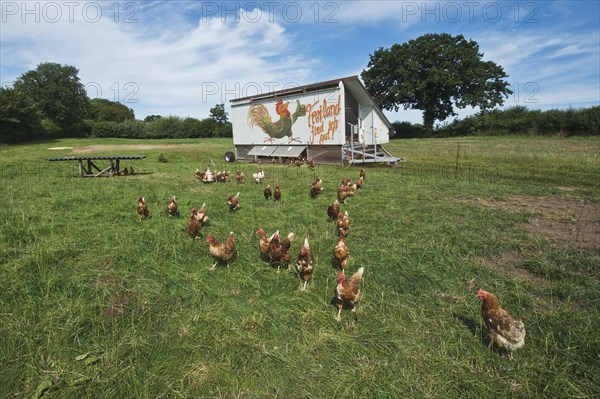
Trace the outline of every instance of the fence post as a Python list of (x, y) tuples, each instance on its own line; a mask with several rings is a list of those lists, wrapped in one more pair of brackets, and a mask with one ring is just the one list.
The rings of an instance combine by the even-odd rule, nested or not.
[(458, 176), (459, 160), (460, 145), (460, 142), (458, 142), (457, 145), (456, 161), (455, 166), (455, 180)]

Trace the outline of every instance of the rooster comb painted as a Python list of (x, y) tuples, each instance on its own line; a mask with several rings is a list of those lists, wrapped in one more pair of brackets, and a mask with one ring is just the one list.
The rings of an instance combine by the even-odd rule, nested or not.
[[(287, 111), (287, 104), (285, 104), (280, 98), (276, 103), (276, 110), (277, 114), (282, 114), (282, 113)], [(289, 113), (289, 112), (290, 111), (286, 112)]]

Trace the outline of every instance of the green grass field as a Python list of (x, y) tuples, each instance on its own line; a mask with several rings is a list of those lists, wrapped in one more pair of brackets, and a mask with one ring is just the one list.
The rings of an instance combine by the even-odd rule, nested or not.
[[(314, 169), (265, 164), (266, 180), (259, 186), (250, 180), (258, 165), (246, 163), (223, 164), (223, 154), (232, 147), (230, 140), (164, 140), (72, 139), (0, 147), (1, 200), (0, 205), (0, 398), (590, 398), (600, 396), (600, 141), (596, 138), (546, 138), (504, 137), (395, 141), (385, 147), (408, 161), (396, 167), (368, 167), (365, 185), (343, 207), (351, 216), (349, 272), (365, 266), (361, 300), (356, 313), (342, 311), (342, 322), (335, 322), (336, 308), (331, 305), (337, 272), (330, 262), (336, 235), (326, 213), (342, 177), (358, 178), (358, 167), (318, 166)], [(523, 320), (527, 329), (526, 345), (510, 359), (491, 350), (475, 293), (478, 286), (495, 293), (505, 308)], [(260, 258), (256, 228), (297, 234), (291, 250), (294, 260), (306, 236), (315, 254), (315, 272), (306, 292), (294, 271), (278, 271)], [(236, 233), (238, 257), (231, 265), (209, 272), (212, 262), (205, 239), (195, 241), (183, 231), (190, 210), (206, 201), (210, 221), (201, 234), (224, 238), (229, 231)], [(78, 154), (148, 155), (145, 160), (126, 163), (137, 171), (135, 176), (89, 179), (78, 178), (76, 162), (48, 162), (44, 159)], [(200, 184), (193, 173), (214, 161), (216, 167), (245, 172), (246, 183)], [(265, 201), (261, 193), (266, 183), (282, 185), (283, 202)], [(148, 200), (151, 218), (137, 223), (136, 200), (138, 192)], [(169, 219), (165, 209), (171, 195), (176, 195), (182, 217)], [(227, 194), (240, 192), (241, 210), (231, 214), (225, 203)], [(309, 197), (310, 182), (319, 175), (326, 189), (315, 200)], [(161, 152), (170, 162), (157, 162)]]

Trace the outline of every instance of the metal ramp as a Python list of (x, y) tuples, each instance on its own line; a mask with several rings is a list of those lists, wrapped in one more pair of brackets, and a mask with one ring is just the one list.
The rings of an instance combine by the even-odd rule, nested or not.
[[(378, 163), (386, 163), (390, 165), (395, 165), (399, 162), (404, 162), (406, 159), (393, 156), (378, 143), (371, 123), (369, 128), (361, 128), (359, 125), (348, 122), (349, 129), (347, 129), (346, 138), (346, 143), (342, 148), (342, 157), (343, 163), (348, 165), (355, 164)], [(372, 144), (365, 144), (370, 142)]]
[(392, 165), (394, 165), (398, 162), (405, 162), (404, 158), (395, 157), (392, 155), (380, 145), (368, 145), (349, 143), (351, 144), (345, 144), (342, 148), (342, 156), (345, 164), (385, 163)]

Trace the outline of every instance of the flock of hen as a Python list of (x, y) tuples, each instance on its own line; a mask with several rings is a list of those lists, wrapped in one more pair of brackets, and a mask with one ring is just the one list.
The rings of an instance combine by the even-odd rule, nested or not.
[[(353, 195), (365, 182), (365, 170), (361, 169), (359, 178), (354, 182), (349, 178), (342, 180), (337, 192), (337, 199), (327, 208), (327, 215), (337, 223), (338, 239), (333, 248), (333, 259), (341, 270), (338, 274), (338, 282), (334, 289), (338, 312), (336, 320), (341, 321), (341, 309), (348, 307), (354, 312), (360, 296), (360, 284), (364, 270), (363, 266), (348, 279), (345, 275), (349, 253), (349, 248), (345, 240), (350, 227), (350, 218), (347, 211), (342, 213), (339, 207), (339, 202), (346, 203), (347, 198)], [(515, 318), (501, 307), (496, 296), (479, 288), (477, 295), (482, 302), (482, 315), (493, 343), (497, 348), (505, 350), (512, 356), (512, 351), (524, 347), (526, 331), (523, 322)], [(278, 268), (287, 265), (289, 271), (291, 257), (290, 252), (291, 244), (295, 237), (294, 233), (290, 233), (284, 239), (280, 239), (279, 229), (268, 238), (263, 228), (258, 228), (260, 254)], [(228, 237), (221, 242), (209, 234), (206, 239), (209, 245), (210, 255), (215, 259), (211, 271), (220, 263), (229, 264), (236, 254), (234, 233), (230, 232)], [(302, 290), (305, 290), (314, 270), (314, 258), (307, 238), (296, 258), (296, 268), (304, 283)], [(198, 240), (200, 230), (208, 221), (205, 204), (198, 210), (192, 208), (186, 229), (191, 236)], [(230, 172), (219, 172), (213, 173), (207, 168), (204, 172), (196, 171), (196, 177), (205, 183), (227, 181)], [(137, 212), (139, 221), (149, 216), (148, 205), (143, 197), (138, 194)], [(269, 184), (263, 191), (265, 199), (273, 198), (277, 201), (281, 199), (281, 189), (277, 185), (273, 193)], [(232, 212), (240, 208), (239, 193), (228, 196), (227, 205)], [(318, 177), (311, 185), (310, 195), (315, 198), (323, 189), (323, 181)], [(175, 197), (172, 197), (167, 207), (168, 216), (179, 216)], [(252, 176), (257, 183), (261, 183), (266, 174), (261, 170)], [(238, 183), (243, 183), (243, 176), (239, 171), (235, 176)]]

